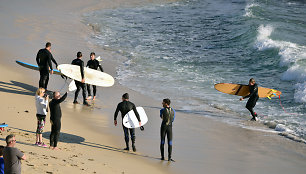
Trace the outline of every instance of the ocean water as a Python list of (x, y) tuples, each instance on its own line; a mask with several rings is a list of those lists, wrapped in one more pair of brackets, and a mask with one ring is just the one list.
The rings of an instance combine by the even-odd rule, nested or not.
[(239, 97), (220, 93), (213, 88), (216, 83), (236, 83), (247, 84), (249, 79), (253, 76), (259, 86), (276, 89), (282, 92), (281, 101), (276, 97), (270, 100), (266, 98), (258, 100), (255, 110), (260, 116), (261, 122), (276, 131), (288, 133), (306, 140), (306, 80), (306, 0), (236, 0), (232, 1), (224, 0), (183, 0), (177, 2), (161, 4), (150, 4), (143, 6), (96, 10), (83, 15), (84, 23), (93, 28), (93, 33), (89, 41), (103, 48), (125, 57), (126, 59), (120, 61), (116, 78), (121, 84), (158, 100), (168, 97), (176, 103), (175, 107), (178, 111), (194, 113), (238, 125), (247, 126), (244, 122), (252, 117), (245, 108), (246, 101), (239, 101)]

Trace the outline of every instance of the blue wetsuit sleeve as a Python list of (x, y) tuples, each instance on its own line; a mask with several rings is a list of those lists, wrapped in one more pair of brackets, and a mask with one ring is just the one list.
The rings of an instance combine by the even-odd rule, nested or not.
[(164, 108), (160, 110), (160, 118), (162, 118), (162, 113), (163, 115)]
[(172, 122), (174, 121), (176, 113), (176, 112), (172, 107), (173, 113), (174, 111), (174, 116)]

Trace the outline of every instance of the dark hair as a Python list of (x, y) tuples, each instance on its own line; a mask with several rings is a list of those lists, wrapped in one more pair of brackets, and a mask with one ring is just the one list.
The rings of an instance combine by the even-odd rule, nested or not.
[(6, 139), (6, 143), (9, 144), (10, 143), (12, 138), (16, 136), (13, 134), (11, 134), (7, 136)]
[(3, 156), (3, 152), (4, 146), (0, 145), (0, 156)]
[(168, 105), (170, 105), (171, 102), (170, 99), (166, 98), (167, 99), (163, 99), (163, 102), (167, 104)]
[(95, 55), (95, 54), (96, 53), (92, 52), (91, 51), (90, 56)]
[(49, 42), (46, 43), (46, 48), (49, 47), (51, 47), (51, 43)]
[(122, 98), (127, 99), (129, 99), (129, 95), (130, 94), (126, 93), (122, 95)]
[(249, 81), (249, 82), (253, 82), (254, 81), (255, 83), (255, 79), (253, 78), (252, 77)]
[(77, 52), (77, 58), (82, 57), (82, 53), (81, 52)]

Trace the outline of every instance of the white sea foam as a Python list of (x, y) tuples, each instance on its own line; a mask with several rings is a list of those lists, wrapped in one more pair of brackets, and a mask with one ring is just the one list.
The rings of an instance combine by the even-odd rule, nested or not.
[(294, 100), (297, 102), (303, 103), (306, 102), (306, 82), (302, 83), (298, 83), (295, 85), (295, 89)]
[(244, 16), (249, 17), (254, 17), (253, 13), (252, 12), (252, 8), (258, 6), (259, 6), (259, 5), (253, 2), (249, 3), (251, 4), (247, 4), (247, 6), (245, 8), (245, 12)]
[(257, 41), (254, 45), (260, 50), (272, 49), (274, 48), (279, 49), (280, 63), (280, 67), (286, 66), (289, 68), (282, 74), (281, 79), (287, 81), (295, 81), (298, 83), (295, 87), (295, 92), (294, 97), (296, 102), (306, 102), (306, 84), (302, 82), (306, 81), (306, 69), (305, 65), (299, 63), (306, 59), (306, 46), (301, 46), (297, 44), (285, 41), (274, 40), (270, 38), (271, 34), (275, 30), (273, 26), (269, 25), (259, 25), (258, 32)]
[(286, 127), (285, 125), (281, 124), (277, 124), (275, 128), (275, 131), (284, 132), (292, 133), (293, 131)]

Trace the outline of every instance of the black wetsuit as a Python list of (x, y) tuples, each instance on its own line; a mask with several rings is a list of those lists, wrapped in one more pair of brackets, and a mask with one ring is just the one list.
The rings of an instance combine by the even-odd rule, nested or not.
[(67, 95), (67, 91), (60, 99), (52, 99), (50, 103), (49, 102), (50, 114), (50, 118), (52, 126), (51, 127), (50, 142), (50, 146), (55, 147), (57, 147), (57, 144), (60, 132), (61, 126), (61, 118), (62, 116), (60, 104), (62, 102), (66, 99)]
[[(129, 111), (133, 110), (139, 122), (141, 122), (140, 117), (137, 111), (135, 106), (132, 102), (128, 101), (121, 101), (117, 106), (114, 116), (114, 120), (117, 120), (117, 116), (119, 111), (121, 112), (122, 118), (123, 120), (123, 118)], [(122, 124), (126, 145), (127, 148), (129, 148), (129, 130), (131, 135), (132, 145), (134, 148), (135, 144), (135, 129), (133, 128), (127, 128)]]
[(53, 70), (51, 60), (57, 67), (57, 63), (53, 57), (50, 51), (45, 48), (44, 49), (40, 49), (37, 54), (36, 59), (37, 64), (39, 67), (40, 74), (39, 87), (41, 87), (47, 89), (49, 78), (49, 69)]
[[(101, 71), (104, 72), (102, 66), (100, 65), (98, 60), (94, 59), (95, 60), (89, 60), (87, 63), (86, 67), (90, 67), (89, 68), (97, 70), (99, 67)], [(87, 86), (88, 96), (91, 96), (91, 91), (90, 86), (88, 83)], [(96, 96), (96, 85), (92, 85), (93, 89), (93, 96)]]
[(253, 117), (252, 119), (256, 120), (257, 115), (253, 110), (254, 106), (255, 108), (256, 103), (259, 98), (258, 91), (258, 87), (256, 83), (253, 85), (249, 85), (250, 94), (246, 96), (242, 97), (244, 98), (242, 99), (249, 98), (248, 103), (247, 101), (246, 107), (250, 112)]
[(170, 108), (164, 108), (160, 110), (160, 117), (162, 118), (161, 129), (160, 128), (161, 142), (160, 146), (161, 156), (163, 160), (164, 158), (164, 150), (165, 138), (167, 135), (168, 145), (168, 158), (171, 159), (172, 151), (172, 140), (173, 136), (172, 131), (172, 122), (174, 121), (175, 115), (175, 111), (173, 108), (169, 107)]
[[(82, 89), (83, 103), (86, 103), (86, 88), (85, 83), (80, 82), (75, 80), (75, 84), (77, 88), (76, 92), (75, 93), (74, 102), (77, 102), (77, 98), (80, 90)], [(80, 66), (80, 70), (82, 79), (84, 78), (84, 62), (80, 59), (74, 59), (72, 62), (73, 65), (77, 65)]]

